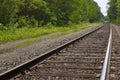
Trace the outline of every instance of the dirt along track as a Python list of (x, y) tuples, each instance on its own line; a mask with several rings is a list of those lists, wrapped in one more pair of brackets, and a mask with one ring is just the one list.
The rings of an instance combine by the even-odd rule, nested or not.
[(42, 62), (41, 62), (32, 68), (28, 70), (25, 71), (25, 74), (20, 75), (12, 79), (15, 80), (99, 80), (102, 68), (105, 55), (108, 41), (109, 35), (109, 24), (105, 24), (101, 29), (85, 37), (77, 42), (73, 43), (75, 44), (70, 45), (64, 49), (58, 52), (56, 52), (56, 54), (50, 57)]
[(120, 80), (120, 27), (116, 26), (117, 25), (112, 25), (113, 29), (113, 36), (112, 49), (111, 57), (110, 70), (110, 80)]

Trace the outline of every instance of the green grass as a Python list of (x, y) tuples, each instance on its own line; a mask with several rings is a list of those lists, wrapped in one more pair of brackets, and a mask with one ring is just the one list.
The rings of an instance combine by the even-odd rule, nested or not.
[(25, 46), (32, 43), (39, 41), (48, 39), (58, 37), (62, 35), (68, 34), (70, 32), (61, 32), (63, 33), (55, 34), (46, 38), (37, 38), (30, 40), (28, 40), (17, 45), (15, 46), (18, 47)]
[(13, 46), (7, 47), (9, 48), (2, 49), (1, 48), (0, 53), (3, 53), (14, 49), (20, 47), (28, 45), (35, 42), (48, 39), (58, 37), (69, 33), (71, 32), (63, 32), (61, 33), (52, 35), (45, 38), (39, 38), (41, 37), (35, 38), (28, 40), (25, 41), (20, 43)]
[[(8, 30), (0, 31), (0, 44), (1, 44), (12, 41), (17, 40), (26, 39), (27, 38), (31, 38), (47, 34), (58, 32), (64, 33), (68, 31), (75, 31), (87, 28), (93, 26), (99, 25), (101, 23), (95, 23), (89, 24), (91, 23), (81, 23), (83, 24), (69, 26), (59, 27), (51, 26), (53, 27), (41, 27), (37, 28), (39, 27), (31, 28), (27, 27), (16, 29)], [(40, 40), (40, 39), (36, 40), (31, 40), (24, 43), (25, 44), (27, 44)], [(23, 45), (22, 43), (21, 45)]]

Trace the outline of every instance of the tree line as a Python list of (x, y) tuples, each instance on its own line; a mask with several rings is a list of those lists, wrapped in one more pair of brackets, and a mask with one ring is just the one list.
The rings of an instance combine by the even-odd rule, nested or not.
[[(15, 27), (19, 28), (28, 26), (35, 27), (39, 27), (45, 25), (50, 24), (58, 26), (60, 26), (72, 24), (77, 24), (83, 22), (95, 22), (100, 20), (103, 15), (102, 14), (100, 11), (100, 8), (97, 3), (93, 0), (0, 0), (0, 27), (4, 28), (5, 26), (10, 27)], [(108, 11), (111, 11), (111, 7), (110, 10)], [(115, 0), (110, 0), (113, 1)]]
[(120, 0), (110, 0), (108, 4), (109, 5), (108, 12), (108, 16), (111, 22), (117, 23), (120, 24)]

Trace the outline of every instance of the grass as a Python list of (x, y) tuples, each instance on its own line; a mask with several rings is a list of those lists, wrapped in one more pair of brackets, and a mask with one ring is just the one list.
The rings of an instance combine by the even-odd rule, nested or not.
[[(72, 32), (77, 31), (83, 29), (85, 29), (89, 27), (95, 26), (101, 24), (99, 23), (91, 23), (93, 24), (87, 23), (83, 23), (81, 24), (63, 27), (57, 27), (53, 26), (47, 27), (41, 27), (37, 28), (39, 27), (31, 28), (27, 27), (16, 29), (8, 30), (0, 31), (0, 44), (4, 44), (4, 43), (16, 40), (19, 40), (28, 38), (32, 38), (43, 35), (57, 32), (63, 33), (58, 35), (53, 35), (53, 37), (63, 35), (61, 34), (65, 34), (69, 31), (74, 31)], [(29, 40), (23, 43), (23, 44), (19, 44), (19, 46), (25, 45), (25, 44), (29, 44), (33, 42), (35, 42), (41, 40), (41, 38), (39, 38), (37, 39)]]
[(63, 33), (55, 34), (46, 38), (39, 38), (41, 37), (31, 39), (18, 44), (14, 45), (15, 46), (11, 46), (9, 47), (4, 49), (0, 49), (0, 53), (3, 53), (14, 49), (20, 47), (28, 45), (35, 42), (48, 39), (58, 37), (62, 35), (64, 35), (69, 33), (71, 32), (61, 32)]

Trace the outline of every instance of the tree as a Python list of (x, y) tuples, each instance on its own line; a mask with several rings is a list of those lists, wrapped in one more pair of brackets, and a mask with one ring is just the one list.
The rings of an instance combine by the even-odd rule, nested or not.
[(117, 12), (118, 10), (117, 15), (117, 23), (119, 23), (120, 25), (120, 0), (117, 0), (117, 10), (118, 8)]
[(54, 24), (52, 25), (62, 26), (74, 23), (77, 24), (83, 22), (92, 22), (99, 21), (102, 14), (101, 15), (100, 9), (98, 5), (95, 1), (91, 0), (0, 0), (0, 23), (5, 25), (12, 24), (17, 24), (16, 26), (20, 28), (20, 27), (27, 26), (41, 26), (45, 25), (49, 23)]
[(18, 8), (17, 3), (18, 5), (19, 0), (0, 0), (0, 23), (3, 23), (1, 24), (6, 25), (10, 23), (14, 23), (16, 20), (16, 13), (18, 12)]
[(117, 1), (115, 0), (111, 0), (109, 3), (110, 6), (108, 12), (108, 16), (109, 16), (111, 20), (115, 20), (117, 17), (117, 3), (116, 5)]
[(92, 0), (44, 0), (47, 2), (48, 6), (49, 7), (51, 12), (53, 12), (54, 17), (55, 15), (57, 25), (62, 25), (70, 23), (69, 22), (75, 23), (84, 22), (82, 21), (87, 21), (91, 22), (98, 21), (100, 18), (102, 14), (101, 15), (100, 9), (97, 3)]
[(50, 12), (48, 6), (47, 8), (47, 3), (45, 1), (41, 0), (24, 0), (21, 2), (23, 3), (19, 5), (20, 10), (18, 14), (18, 16), (24, 16), (28, 18), (29, 19), (33, 19), (33, 18), (39, 22), (39, 24), (43, 24), (41, 25), (45, 24), (50, 21)]

